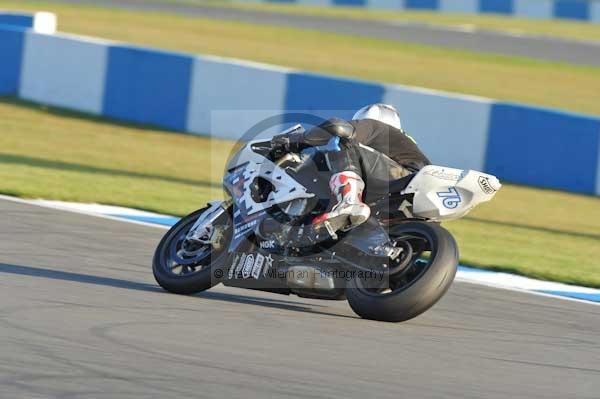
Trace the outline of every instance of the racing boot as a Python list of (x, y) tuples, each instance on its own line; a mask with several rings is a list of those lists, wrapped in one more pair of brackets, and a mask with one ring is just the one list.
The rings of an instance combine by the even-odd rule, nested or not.
[(313, 219), (313, 226), (325, 226), (333, 236), (338, 230), (347, 231), (363, 223), (369, 219), (370, 215), (370, 207), (366, 204), (362, 202), (362, 196), (365, 185), (363, 180), (357, 173), (349, 171), (345, 171), (333, 175), (330, 180), (330, 190), (337, 198), (337, 203), (330, 212), (325, 213)]

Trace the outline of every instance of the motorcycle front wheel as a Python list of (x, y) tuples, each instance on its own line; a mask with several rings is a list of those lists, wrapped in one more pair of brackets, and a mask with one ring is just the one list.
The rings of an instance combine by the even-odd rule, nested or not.
[(208, 207), (194, 212), (183, 218), (168, 231), (157, 246), (153, 260), (153, 274), (159, 285), (166, 290), (173, 293), (187, 295), (207, 290), (220, 282), (222, 272), (220, 265), (227, 252), (227, 248), (231, 235), (232, 222), (227, 211), (213, 224), (220, 228), (223, 233), (218, 248), (211, 245), (205, 245), (187, 241), (186, 236), (196, 221)]
[(388, 276), (389, 280), (385, 284), (379, 285), (356, 277), (347, 284), (346, 295), (349, 303), (354, 312), (363, 318), (382, 321), (395, 322), (405, 321), (420, 315), (434, 305), (446, 293), (453, 281), (457, 270), (459, 256), (456, 242), (450, 233), (442, 227), (436, 224), (424, 222), (407, 222), (391, 227), (389, 233), (392, 242), (402, 242), (403, 246), (410, 245), (410, 250), (406, 252), (411, 259), (401, 259), (402, 263), (406, 262), (407, 266), (397, 273)]

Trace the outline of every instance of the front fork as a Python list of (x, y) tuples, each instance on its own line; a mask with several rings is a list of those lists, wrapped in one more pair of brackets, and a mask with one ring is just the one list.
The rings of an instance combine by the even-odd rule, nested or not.
[(223, 234), (223, 226), (215, 226), (213, 223), (225, 213), (231, 204), (230, 199), (225, 201), (213, 201), (209, 202), (209, 206), (196, 221), (186, 236), (186, 240), (205, 245), (212, 245), (216, 250)]

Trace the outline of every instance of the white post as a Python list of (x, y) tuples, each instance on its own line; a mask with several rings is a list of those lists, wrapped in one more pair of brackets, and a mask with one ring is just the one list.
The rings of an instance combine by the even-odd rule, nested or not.
[(36, 12), (34, 15), (33, 29), (36, 33), (45, 34), (55, 34), (57, 27), (57, 19), (55, 14), (50, 12)]

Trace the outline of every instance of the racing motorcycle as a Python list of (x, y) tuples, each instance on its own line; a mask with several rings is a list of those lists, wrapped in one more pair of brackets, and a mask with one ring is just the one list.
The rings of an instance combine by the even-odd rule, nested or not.
[[(270, 140), (255, 140), (243, 145), (228, 163), (223, 181), (227, 199), (213, 202), (183, 218), (169, 230), (159, 243), (153, 259), (153, 272), (157, 282), (167, 291), (179, 294), (191, 294), (207, 290), (218, 284), (318, 299), (347, 300), (354, 311), (363, 318), (397, 323), (416, 317), (434, 305), (448, 290), (456, 274), (459, 256), (456, 241), (440, 222), (463, 217), (478, 204), (491, 200), (502, 186), (497, 178), (481, 172), (430, 165), (410, 175), (395, 174), (401, 167), (383, 154), (363, 145), (358, 146), (362, 157), (377, 157), (376, 166), (365, 172), (364, 202), (371, 206), (371, 218), (350, 231), (314, 231), (310, 220), (326, 211), (331, 199), (327, 164), (320, 152), (310, 149), (275, 157)], [(304, 130), (300, 124), (288, 130)]]

